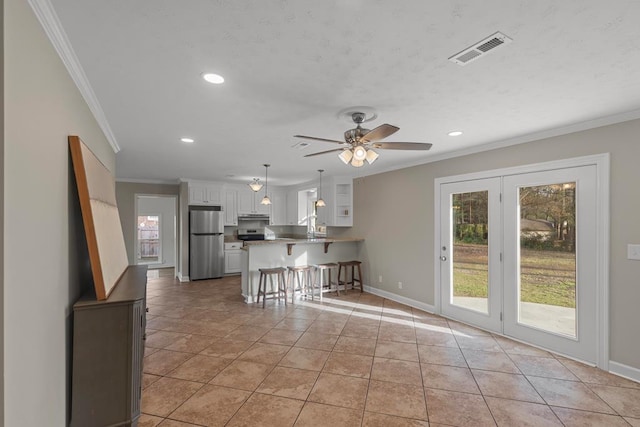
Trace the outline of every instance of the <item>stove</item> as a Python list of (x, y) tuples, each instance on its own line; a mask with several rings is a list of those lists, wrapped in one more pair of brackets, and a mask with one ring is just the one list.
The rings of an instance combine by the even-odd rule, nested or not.
[(239, 240), (248, 241), (265, 240), (265, 233), (264, 228), (253, 228), (249, 229), (238, 229), (237, 236)]

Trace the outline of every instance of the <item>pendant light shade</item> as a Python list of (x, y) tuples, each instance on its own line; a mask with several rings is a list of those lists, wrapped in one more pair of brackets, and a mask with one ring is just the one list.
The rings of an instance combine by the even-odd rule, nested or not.
[(257, 192), (262, 189), (263, 185), (263, 184), (259, 182), (259, 178), (254, 178), (252, 182), (247, 185), (255, 192)]
[(339, 156), (339, 157), (345, 164), (349, 164), (349, 163), (353, 157), (353, 154), (351, 150), (344, 150)]
[(354, 167), (362, 167), (364, 165), (364, 161), (362, 160), (358, 160), (354, 157), (351, 162), (351, 165)]
[(320, 178), (319, 179), (318, 199), (317, 199), (316, 203), (316, 207), (325, 207), (326, 205), (325, 201), (323, 200), (321, 196), (322, 190), (322, 172), (324, 172), (325, 171), (321, 169), (319, 170), (318, 170)]
[(369, 149), (366, 154), (366, 160), (369, 164), (373, 164), (375, 160), (379, 157), (378, 153), (371, 149)]
[(265, 168), (265, 194), (263, 198), (260, 203), (262, 205), (271, 205), (271, 201), (269, 197), (267, 192), (268, 190), (268, 168), (271, 166), (268, 164), (264, 164)]

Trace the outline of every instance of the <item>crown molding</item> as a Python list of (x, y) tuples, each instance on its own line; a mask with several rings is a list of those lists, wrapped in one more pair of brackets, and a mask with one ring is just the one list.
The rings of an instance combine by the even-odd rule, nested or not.
[(53, 7), (49, 0), (30, 0), (28, 1), (45, 32), (62, 61), (93, 115), (115, 153), (119, 152), (120, 148), (108, 122), (105, 114), (71, 45)]
[(116, 178), (115, 181), (117, 182), (126, 183), (149, 184), (172, 185), (179, 185), (181, 181), (179, 180), (170, 180), (148, 179), (124, 178)]
[(462, 149), (449, 151), (416, 161), (402, 163), (368, 174), (364, 171), (353, 176), (355, 178), (360, 178), (435, 162), (464, 156), (526, 143), (593, 129), (625, 122), (640, 119), (640, 109), (603, 117), (554, 128), (540, 131), (516, 137), (463, 148)]

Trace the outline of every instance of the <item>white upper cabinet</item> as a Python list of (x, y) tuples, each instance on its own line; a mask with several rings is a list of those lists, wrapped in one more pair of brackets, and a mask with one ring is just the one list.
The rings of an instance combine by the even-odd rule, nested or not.
[(286, 205), (286, 225), (299, 225), (298, 204), (298, 190), (291, 190), (287, 192)]
[(238, 214), (264, 214), (269, 215), (271, 212), (270, 205), (263, 205), (259, 203), (264, 198), (264, 190), (260, 190), (259, 192), (254, 192), (248, 187), (239, 189), (237, 195), (237, 202)]
[(272, 203), (271, 208), (270, 225), (287, 225), (287, 196), (286, 192), (278, 190), (272, 191), (271, 198)]
[(252, 190), (248, 189), (242, 189), (237, 192), (237, 208), (238, 214), (245, 214), (254, 213), (255, 198), (254, 194), (255, 194)]
[(188, 186), (189, 190), (189, 205), (223, 205), (223, 185), (218, 183), (211, 183), (189, 182)]
[[(264, 188), (258, 192), (252, 191), (247, 185), (215, 182), (189, 181), (189, 205), (198, 205), (202, 206), (219, 205), (223, 207), (224, 212), (224, 225), (229, 226), (238, 226), (237, 215), (258, 214), (270, 215), (270, 225), (306, 225), (308, 217), (313, 212), (313, 202), (316, 196), (315, 190), (318, 183), (314, 182), (304, 185), (286, 188), (282, 187), (269, 187), (269, 195), (272, 205), (264, 205), (260, 203), (265, 193)], [(353, 223), (353, 179), (348, 177), (327, 177), (322, 184), (321, 195), (327, 205), (316, 209), (317, 214), (316, 225), (339, 227), (351, 227)]]
[(224, 226), (234, 226), (238, 225), (237, 214), (237, 191), (234, 189), (226, 189), (225, 192), (224, 215)]

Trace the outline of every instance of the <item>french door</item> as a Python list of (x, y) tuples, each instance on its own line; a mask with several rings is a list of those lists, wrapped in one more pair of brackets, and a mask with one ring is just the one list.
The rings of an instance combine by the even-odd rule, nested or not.
[(504, 178), (504, 334), (512, 336), (595, 364), (597, 357), (596, 322), (597, 304), (596, 268), (597, 264), (596, 240), (597, 230), (596, 211), (596, 166), (592, 165), (551, 171), (508, 176)]
[(524, 173), (511, 173), (489, 178), (440, 183), (440, 308), (444, 315), (592, 363), (598, 360), (597, 318), (598, 308), (597, 191), (598, 185), (596, 164)]
[(489, 178), (470, 181), (441, 184), (441, 241), (440, 250), (442, 294), (441, 310), (444, 315), (493, 331), (501, 333), (502, 329), (500, 316), (502, 300), (500, 257), (501, 245), (500, 178)]

